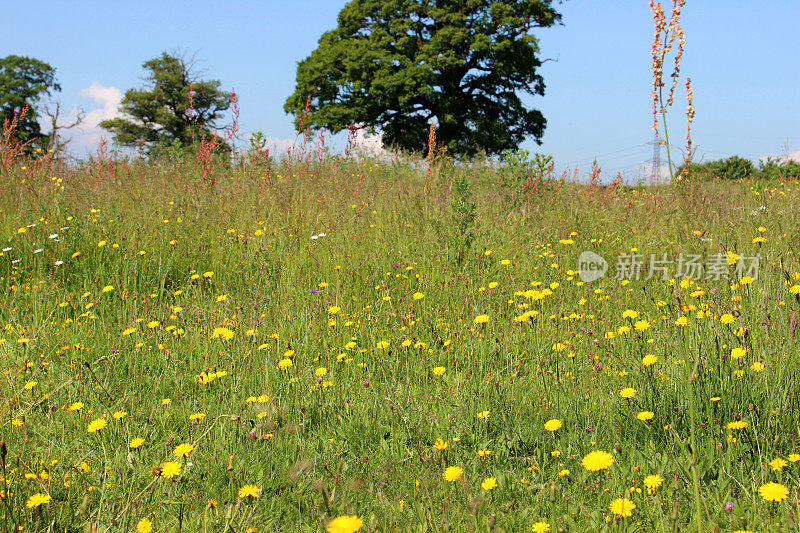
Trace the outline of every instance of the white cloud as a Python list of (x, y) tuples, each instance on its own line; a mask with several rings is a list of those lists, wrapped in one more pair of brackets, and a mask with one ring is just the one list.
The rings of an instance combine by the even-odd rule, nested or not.
[(296, 138), (281, 138), (265, 137), (265, 148), (269, 149), (269, 153), (274, 157), (280, 157), (285, 155), (294, 148), (296, 142)]
[(86, 118), (86, 124), (90, 127), (97, 127), (99, 122), (119, 116), (118, 108), (122, 98), (122, 92), (114, 86), (105, 86), (94, 80), (91, 85), (81, 90), (79, 94), (84, 97), (92, 99), (96, 103), (101, 105), (101, 107), (88, 112)]
[[(389, 157), (393, 154), (382, 147), (382, 136), (380, 132), (376, 134), (370, 134), (360, 128), (356, 133), (354, 143), (355, 151), (363, 155), (376, 157)], [(295, 137), (280, 138), (276, 137), (265, 137), (265, 146), (273, 157), (280, 158), (284, 157), (290, 152), (296, 157), (303, 149), (303, 136), (301, 134)], [(326, 146), (330, 147), (335, 151), (343, 151), (344, 138), (335, 139), (331, 145), (331, 138), (328, 133), (326, 137)], [(305, 148), (306, 151), (316, 151), (319, 138), (311, 135)], [(238, 147), (246, 150), (248, 144)]]
[[(319, 146), (320, 138), (316, 135), (310, 135), (304, 148), (304, 139), (302, 133), (294, 137), (263, 137), (264, 146), (272, 157), (279, 159), (285, 158), (289, 153), (294, 157), (304, 157), (310, 152), (316, 152)], [(383, 158), (389, 158), (395, 155), (391, 152), (382, 147), (382, 133), (370, 134), (362, 129), (358, 129), (355, 136), (353, 150), (354, 152), (363, 156)], [(325, 147), (332, 152), (342, 154), (347, 143), (347, 131), (332, 135), (325, 131)], [(245, 136), (246, 140), (237, 142), (237, 149), (241, 154), (249, 149), (252, 133)], [(223, 130), (217, 133), (224, 136)]]
[(382, 132), (380, 131), (374, 134), (370, 134), (366, 129), (361, 128), (356, 131), (354, 142), (356, 149), (370, 156), (374, 156), (380, 158), (389, 158), (394, 154), (384, 148), (382, 138)]
[[(99, 146), (102, 136), (110, 140), (111, 136), (109, 132), (99, 127), (100, 122), (120, 116), (119, 107), (123, 95), (120, 90), (112, 86), (105, 86), (94, 80), (90, 85), (79, 92), (80, 96), (93, 101), (93, 107), (87, 110), (83, 123), (68, 133), (71, 142), (70, 147), (73, 152), (84, 150), (92, 153)], [(70, 115), (73, 119), (78, 110), (74, 108)]]
[(796, 151), (785, 155), (779, 156), (775, 154), (770, 154), (762, 155), (758, 158), (760, 162), (765, 162), (770, 159), (776, 160), (780, 165), (790, 160), (797, 162), (800, 162), (800, 151)]

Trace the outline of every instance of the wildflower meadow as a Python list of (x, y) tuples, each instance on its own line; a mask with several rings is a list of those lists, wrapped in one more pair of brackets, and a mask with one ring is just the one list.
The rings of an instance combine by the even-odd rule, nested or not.
[[(148, 163), (107, 156), (73, 167), (46, 160), (3, 167), (0, 201), (2, 299), (0, 345), (3, 363), (1, 520), (5, 530), (60, 531), (379, 531), (794, 530), (798, 495), (797, 325), (800, 302), (797, 181), (730, 181), (661, 186), (584, 185), (562, 178), (505, 188), (493, 164), (337, 155), (311, 149), (274, 165), (244, 164), (218, 167), (216, 181), (203, 180), (201, 164), (190, 158)], [(594, 281), (582, 281), (581, 256), (589, 251), (606, 260), (607, 272)]]
[[(409, 137), (427, 153), (330, 149), (323, 134), (311, 134), (302, 121), (315, 117), (310, 96), (289, 101), (300, 112), (297, 142), (282, 155), (267, 152), (259, 132), (248, 151), (235, 148), (239, 100), (208, 82), (174, 91), (188, 102), (178, 113), (188, 124), (171, 143), (119, 117), (104, 122), (130, 150), (112, 150), (104, 140), (94, 155), (80, 161), (14, 138), (25, 114), (4, 121), (0, 150), (0, 530), (47, 532), (366, 532), (797, 531), (800, 518), (799, 376), (800, 366), (800, 181), (776, 161), (739, 179), (709, 179), (692, 166), (693, 87), (678, 75), (685, 41), (680, 22), (681, 0), (668, 13), (652, 1), (655, 36), (652, 47), (652, 112), (656, 141), (667, 148), (670, 183), (648, 185), (602, 180), (596, 161), (589, 180), (555, 172), (552, 157), (516, 152), (500, 158), (450, 154), (437, 143), (437, 125)], [(667, 133), (667, 115), (679, 83), (686, 89), (686, 147), (681, 165)], [(184, 63), (167, 54), (145, 63), (154, 80), (182, 81)], [(235, 117), (224, 138), (200, 128), (197, 119), (230, 109)], [(140, 129), (166, 144), (133, 154)], [(161, 107), (164, 89), (125, 97), (129, 112), (148, 95)], [(212, 99), (214, 113), (193, 113), (193, 105)], [(450, 147), (462, 146), (449, 116)], [(46, 65), (28, 61), (51, 80)], [(557, 13), (539, 21), (552, 26)]]

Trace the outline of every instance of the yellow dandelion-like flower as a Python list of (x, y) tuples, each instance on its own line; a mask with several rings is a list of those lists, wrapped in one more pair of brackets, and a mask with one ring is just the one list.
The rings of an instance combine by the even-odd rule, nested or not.
[(437, 438), (435, 444), (434, 442), (433, 448), (434, 448), (441, 451), (447, 448), (448, 447), (448, 443), (440, 438)]
[(680, 316), (682, 317), (677, 318), (675, 322), (675, 325), (680, 326), (686, 326), (688, 323), (688, 318), (684, 316)]
[(293, 364), (292, 360), (288, 358), (284, 358), (278, 363), (278, 367), (279, 369), (284, 370), (289, 368), (293, 366)]
[(784, 467), (788, 465), (787, 461), (781, 458), (776, 458), (771, 461), (767, 464), (772, 468), (773, 471), (779, 471), (783, 469)]
[(664, 480), (660, 475), (654, 474), (655, 475), (650, 475), (644, 478), (644, 484), (647, 489), (649, 495), (651, 494), (657, 489), (661, 486)]
[(153, 525), (151, 521), (146, 518), (142, 518), (137, 524), (136, 533), (149, 533), (152, 531)]
[(746, 348), (738, 347), (731, 349), (731, 354), (730, 354), (733, 359), (739, 359), (745, 356), (747, 352)]
[(128, 413), (123, 411), (117, 411), (112, 415), (114, 419), (118, 420), (122, 419), (126, 417)]
[(477, 418), (480, 419), (487, 419), (490, 413), (487, 409), (486, 411), (482, 411), (477, 414)]
[(446, 468), (442, 475), (446, 481), (450, 482), (454, 482), (461, 478), (463, 474), (463, 468), (456, 466), (453, 466)]
[(643, 359), (642, 357), (642, 362), (643, 366), (647, 367), (651, 366), (656, 363), (658, 359), (656, 355), (651, 354), (647, 354)]
[(380, 341), (376, 344), (376, 348), (379, 349), (383, 349), (388, 348), (390, 344), (389, 342), (384, 340), (385, 341)]
[(532, 533), (546, 533), (550, 531), (551, 527), (549, 523), (541, 521), (532, 524), (531, 529)]
[(789, 491), (787, 487), (781, 484), (770, 482), (763, 485), (759, 488), (759, 493), (765, 501), (772, 501), (779, 502), (787, 498)]
[(473, 323), (478, 324), (483, 324), (488, 322), (489, 320), (489, 316), (485, 314), (484, 314), (476, 316)]
[(93, 433), (97, 432), (101, 430), (107, 426), (107, 420), (104, 418), (98, 418), (88, 423), (86, 431), (89, 433)]
[(201, 372), (201, 374), (194, 376), (197, 377), (199, 383), (206, 384), (211, 383), (215, 378), (216, 380), (216, 376), (214, 373), (208, 374), (205, 372)]
[(29, 497), (26, 503), (26, 508), (35, 508), (48, 503), (51, 501), (51, 496), (46, 494), (36, 493)]
[(442, 366), (437, 366), (439, 367), (434, 367), (433, 370), (434, 375), (441, 377), (445, 372), (446, 368)]
[(614, 460), (613, 456), (609, 453), (604, 451), (597, 450), (589, 453), (582, 459), (582, 466), (587, 470), (592, 471), (596, 471), (608, 469), (613, 464)]
[(182, 467), (181, 463), (172, 461), (163, 463), (161, 466), (161, 477), (167, 479), (171, 479), (180, 475)]
[(625, 388), (623, 388), (620, 392), (620, 396), (626, 399), (629, 399), (633, 397), (636, 393), (636, 389), (629, 387)]
[(740, 430), (748, 426), (747, 422), (743, 421), (734, 421), (727, 424), (727, 428), (733, 430)]
[(207, 416), (206, 415), (205, 413), (196, 412), (198, 413), (193, 413), (189, 418), (190, 421), (198, 421), (203, 419)]
[(356, 516), (349, 516), (348, 515), (336, 517), (327, 524), (326, 531), (328, 533), (354, 533), (360, 530), (363, 526), (363, 520)]
[(129, 444), (129, 447), (133, 449), (137, 449), (137, 448), (141, 447), (144, 442), (144, 438), (136, 437), (131, 440)]
[(481, 484), (481, 487), (486, 491), (490, 491), (497, 487), (498, 486), (496, 478), (492, 477), (488, 477), (490, 478), (485, 478)]
[(186, 457), (192, 452), (194, 448), (192, 444), (184, 443), (179, 445), (174, 448), (173, 453), (176, 457)]
[(609, 510), (613, 513), (620, 516), (625, 517), (629, 517), (632, 515), (632, 511), (637, 508), (633, 502), (626, 498), (619, 498), (614, 500), (613, 500), (609, 506)]
[(238, 498), (243, 498), (247, 497), (258, 498), (260, 495), (260, 488), (254, 485), (244, 485), (239, 489), (238, 494)]
[(643, 411), (638, 413), (636, 418), (641, 421), (647, 421), (652, 420), (653, 416), (654, 418), (654, 413), (649, 411)]
[(85, 404), (82, 402), (76, 402), (72, 404), (71, 404), (68, 409), (70, 411), (78, 411), (83, 408)]
[(552, 419), (547, 421), (544, 425), (544, 429), (551, 432), (555, 432), (563, 426), (563, 422), (558, 419)]
[(226, 340), (231, 340), (234, 336), (234, 332), (228, 328), (222, 327), (218, 327), (213, 329), (211, 336), (212, 339), (222, 338)]

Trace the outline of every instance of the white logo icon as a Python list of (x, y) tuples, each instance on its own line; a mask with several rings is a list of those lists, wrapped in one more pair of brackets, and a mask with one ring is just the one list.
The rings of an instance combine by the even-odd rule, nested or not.
[(583, 251), (578, 258), (578, 266), (579, 276), (581, 280), (587, 283), (594, 281), (603, 277), (608, 269), (608, 265), (606, 261), (602, 256), (590, 251)]

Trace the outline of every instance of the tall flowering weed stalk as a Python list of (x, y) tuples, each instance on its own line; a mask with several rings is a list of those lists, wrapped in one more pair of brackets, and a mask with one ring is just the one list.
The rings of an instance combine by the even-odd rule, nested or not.
[[(208, 183), (210, 190), (214, 190), (216, 186), (217, 175), (216, 170), (216, 158), (220, 144), (218, 137), (200, 130), (197, 126), (199, 115), (196, 111), (195, 104), (196, 93), (193, 88), (192, 83), (189, 83), (187, 91), (188, 101), (187, 114), (193, 115), (193, 126), (191, 126), (191, 132), (195, 154), (195, 163), (199, 168), (202, 182)], [(234, 90), (231, 94), (231, 101), (234, 105), (234, 122), (233, 129), (229, 129), (228, 133), (231, 139), (235, 136), (238, 126), (236, 122), (238, 118), (238, 100)]]
[[(680, 25), (681, 11), (685, 4), (685, 0), (674, 0), (668, 21), (661, 3), (650, 0), (650, 6), (653, 16), (655, 29), (652, 53), (653, 86), (652, 99), (653, 128), (659, 143), (666, 147), (671, 182), (678, 185), (684, 204), (689, 196), (687, 189), (687, 175), (693, 151), (691, 136), (691, 127), (695, 112), (691, 79), (687, 76), (685, 84), (687, 102), (687, 131), (686, 135), (687, 147), (682, 168), (678, 175), (674, 174), (667, 124), (667, 110), (673, 105), (675, 92), (680, 78), (680, 68), (685, 45), (685, 33)], [(694, 519), (698, 533), (702, 530), (703, 519), (701, 507), (702, 498), (699, 475), (695, 458), (697, 426), (697, 409), (694, 396), (694, 380), (700, 360), (695, 356), (694, 369), (685, 381), (687, 397), (689, 398), (690, 424), (690, 439), (691, 447), (687, 450), (690, 460), (694, 498)], [(665, 97), (664, 68), (665, 60), (673, 52), (674, 63), (670, 77), (669, 89)], [(663, 138), (659, 132), (659, 116), (663, 130)]]
[(26, 114), (29, 108), (24, 107), (19, 114), (15, 113), (10, 120), (7, 118), (3, 120), (2, 129), (0, 136), (0, 163), (4, 169), (23, 155), (26, 147), (31, 141), (25, 142), (15, 140), (15, 133), (18, 127), (19, 122), (23, 121)]
[[(686, 151), (684, 157), (684, 164), (680, 173), (676, 177), (673, 166), (667, 124), (667, 111), (673, 105), (675, 92), (680, 78), (680, 70), (685, 44), (685, 34), (680, 24), (681, 12), (686, 0), (673, 0), (673, 6), (668, 20), (661, 2), (650, 1), (650, 6), (653, 16), (655, 30), (652, 48), (652, 58), (653, 88), (651, 95), (652, 99), (653, 128), (659, 143), (666, 147), (671, 182), (684, 183), (694, 150), (691, 138), (691, 128), (695, 113), (691, 78), (687, 77), (685, 83), (687, 103), (686, 118), (687, 116)], [(668, 92), (664, 80), (664, 66), (670, 53), (674, 61), (671, 73)], [(663, 127), (663, 137), (660, 131)]]
[(425, 192), (427, 193), (433, 164), (434, 162), (436, 147), (436, 124), (432, 123), (429, 128), (428, 139), (428, 150), (426, 160), (427, 166), (425, 176)]

